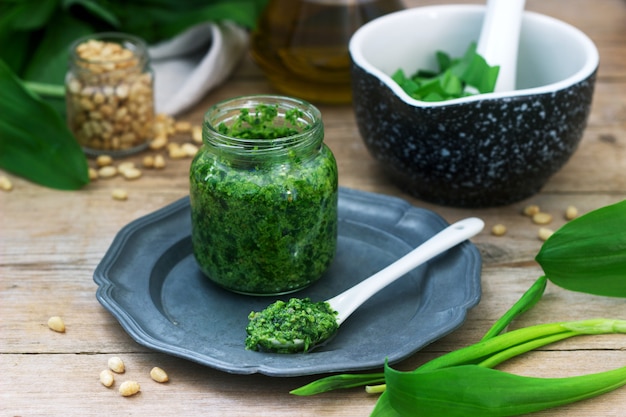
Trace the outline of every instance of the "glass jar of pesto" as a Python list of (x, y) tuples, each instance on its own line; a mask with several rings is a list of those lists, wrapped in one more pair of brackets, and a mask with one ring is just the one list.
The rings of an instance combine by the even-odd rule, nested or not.
[(320, 111), (306, 101), (268, 94), (229, 99), (212, 106), (205, 115), (203, 129), (203, 145), (190, 166), (190, 192), (193, 253), (201, 269), (208, 278), (228, 290), (249, 295), (277, 295), (297, 291), (318, 280), (328, 268), (336, 252), (337, 226), (338, 179), (336, 161), (331, 151), (323, 142), (324, 132)]

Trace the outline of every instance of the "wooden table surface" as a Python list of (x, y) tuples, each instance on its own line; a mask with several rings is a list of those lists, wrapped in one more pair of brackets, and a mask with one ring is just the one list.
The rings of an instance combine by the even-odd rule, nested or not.
[[(369, 416), (377, 398), (357, 389), (304, 398), (289, 395), (290, 390), (314, 380), (315, 376), (281, 378), (258, 375), (245, 376), (226, 373), (148, 349), (135, 342), (97, 301), (93, 272), (118, 231), (129, 222), (187, 195), (189, 159), (168, 159), (164, 170), (144, 170), (143, 177), (131, 182), (120, 177), (95, 181), (80, 191), (66, 192), (43, 188), (7, 173), (15, 189), (0, 193), (0, 416), (162, 416)], [(537, 204), (555, 217), (549, 228), (562, 226), (564, 209), (571, 204), (583, 213), (626, 198), (626, 2), (622, 0), (527, 0), (527, 9), (557, 17), (582, 29), (598, 44), (601, 61), (591, 116), (580, 147), (568, 164), (547, 183), (538, 195), (506, 207), (470, 210), (432, 205), (404, 194), (385, 178), (360, 139), (350, 106), (320, 106), (326, 128), (326, 141), (337, 156), (341, 186), (402, 197), (417, 206), (433, 210), (450, 222), (468, 216), (479, 216), (486, 221), (486, 230), (473, 239), (483, 256), (482, 299), (462, 327), (397, 365), (399, 369), (409, 370), (434, 357), (477, 341), (495, 320), (542, 274), (534, 259), (541, 245), (537, 226), (519, 212), (528, 204)], [(626, 366), (626, 335), (573, 338), (504, 363), (500, 369), (520, 374), (557, 377), (590, 373)], [(555, 321), (605, 317), (626, 318), (625, 300), (572, 293), (549, 284), (542, 302), (515, 323), (515, 327)], [(238, 95), (273, 92), (252, 60), (245, 58), (232, 77), (181, 118), (199, 125), (205, 110), (215, 101)], [(543, 416), (626, 416), (626, 388), (622, 388), (601, 397), (537, 414)], [(126, 374), (117, 376), (114, 388), (104, 388), (97, 378), (111, 356), (119, 356), (126, 362)], [(127, 378), (141, 383), (141, 394), (123, 399), (115, 389)], [(162, 385), (152, 381), (147, 374), (154, 365), (169, 372), (170, 382)], [(64, 334), (51, 331), (46, 325), (49, 316), (62, 316), (68, 328)], [(110, 190), (121, 186), (130, 193), (127, 201), (113, 201)], [(491, 236), (489, 229), (498, 222), (507, 226), (509, 232), (503, 237)], [(409, 7), (437, 2), (423, 0), (405, 2)], [(173, 141), (189, 141), (188, 135), (177, 135)], [(128, 159), (140, 163), (142, 155)]]

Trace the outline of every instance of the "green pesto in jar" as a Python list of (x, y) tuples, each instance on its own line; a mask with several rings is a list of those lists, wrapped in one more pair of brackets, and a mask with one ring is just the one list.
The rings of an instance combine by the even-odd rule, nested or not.
[(268, 351), (279, 353), (292, 353), (300, 351), (307, 351), (320, 341), (324, 341), (333, 336), (339, 327), (336, 318), (337, 314), (327, 302), (313, 302), (308, 298), (301, 299), (297, 298), (292, 298), (287, 302), (280, 300), (270, 305), (260, 312), (250, 312), (249, 317), (249, 323), (246, 328), (247, 336), (245, 342), (246, 349)]
[(336, 162), (331, 151), (323, 142), (323, 129), (317, 109), (301, 101), (278, 96), (251, 96), (255, 99), (235, 99), (217, 105), (207, 112), (203, 133), (204, 143), (190, 167), (190, 190), (193, 252), (200, 268), (211, 280), (229, 290), (249, 295), (277, 295), (299, 290), (318, 280), (328, 268), (336, 252), (338, 183)]

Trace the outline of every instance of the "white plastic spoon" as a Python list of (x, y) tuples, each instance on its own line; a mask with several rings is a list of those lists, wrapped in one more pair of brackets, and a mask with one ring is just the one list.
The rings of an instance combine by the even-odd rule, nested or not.
[[(340, 294), (326, 301), (337, 313), (336, 318), (337, 324), (340, 325), (361, 305), (379, 291), (407, 273), (438, 255), (479, 233), (484, 228), (484, 223), (481, 219), (472, 217), (457, 222), (447, 227), (401, 258), (370, 277)], [(266, 339), (275, 351), (301, 351), (305, 349), (304, 341), (300, 339), (287, 343), (273, 339)], [(325, 340), (311, 341), (310, 346), (318, 345)]]
[(522, 18), (524, 10), (525, 0), (487, 0), (486, 11), (477, 47), (477, 53), (483, 57), (490, 66), (500, 66), (495, 88), (496, 93), (516, 90), (516, 75), (519, 40)]

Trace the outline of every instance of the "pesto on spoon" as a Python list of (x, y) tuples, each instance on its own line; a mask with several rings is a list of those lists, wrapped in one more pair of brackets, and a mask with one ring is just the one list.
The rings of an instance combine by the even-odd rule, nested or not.
[(246, 349), (285, 353), (306, 352), (329, 339), (337, 331), (339, 327), (356, 309), (377, 292), (415, 268), (449, 249), (479, 233), (484, 228), (484, 222), (477, 218), (468, 218), (450, 225), (398, 260), (372, 276), (338, 295), (326, 301), (314, 302), (307, 298), (301, 299), (293, 298), (286, 302), (278, 300), (260, 312), (250, 312), (246, 343)]

